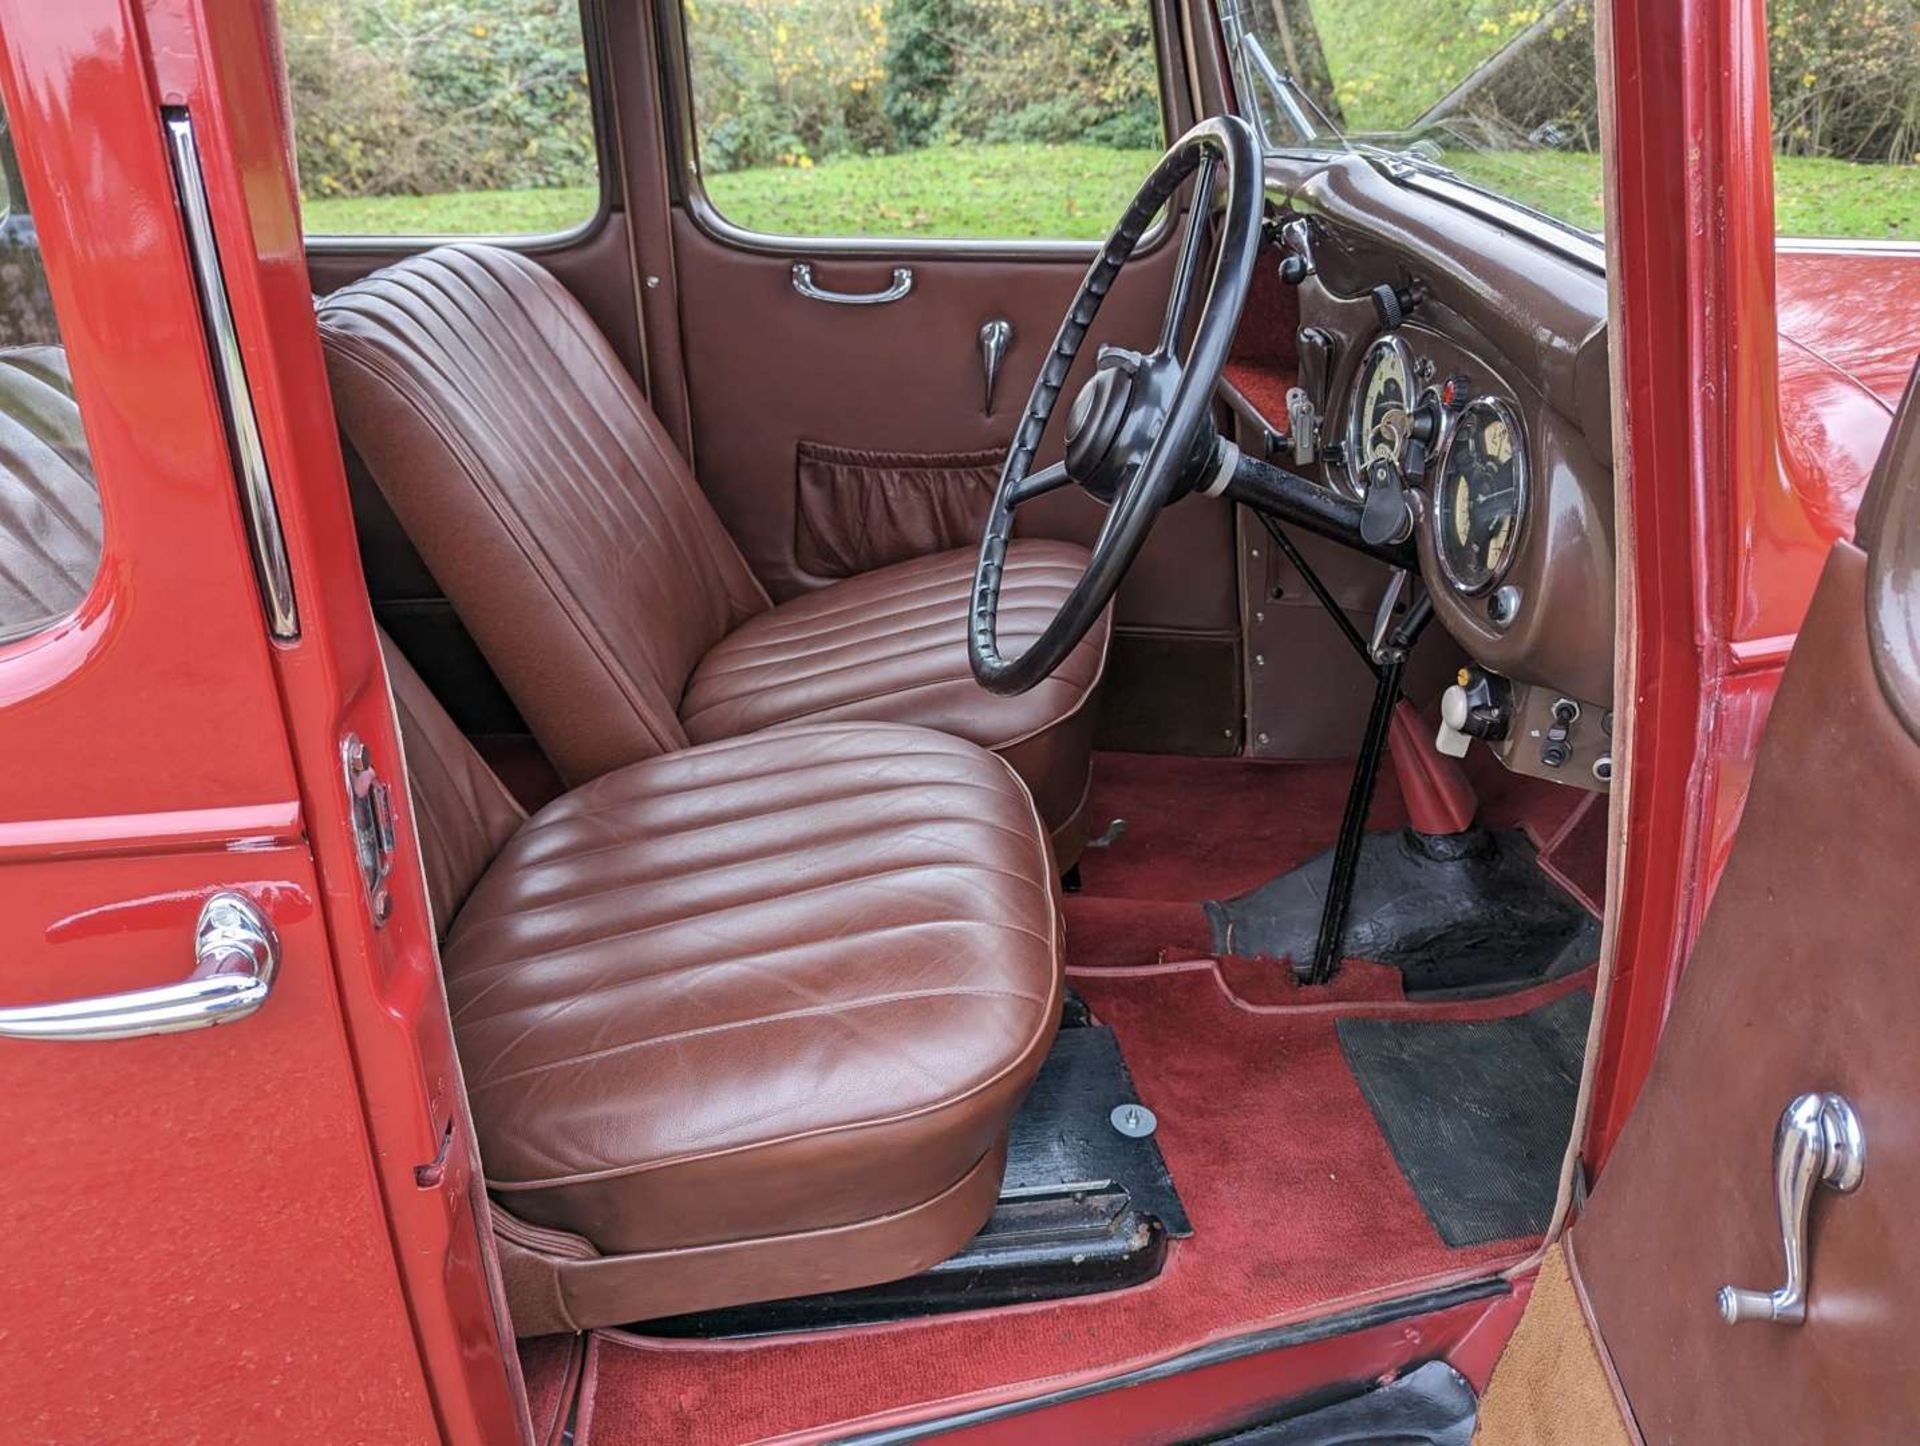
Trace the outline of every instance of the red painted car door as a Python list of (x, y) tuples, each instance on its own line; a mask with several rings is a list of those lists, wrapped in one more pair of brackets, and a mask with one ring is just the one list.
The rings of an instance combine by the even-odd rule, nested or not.
[(1911, 1441), (1920, 1420), (1920, 1362), (1911, 1335), (1920, 1304), (1920, 1254), (1910, 1245), (1910, 1211), (1920, 1185), (1914, 1102), (1920, 1099), (1920, 974), (1915, 955), (1915, 860), (1920, 858), (1920, 370), (1916, 374), (1860, 514), (1859, 541), (1834, 547), (1775, 700), (1735, 844), (1679, 989), (1652, 1073), (1570, 1242), (1575, 1262), (1628, 1403), (1649, 1442)]
[(0, 263), (0, 1128), (8, 1146), (0, 1202), (0, 1435), (16, 1440), (506, 1440), (522, 1435), (476, 1225), (473, 1158), (404, 797), (379, 817), (380, 786), (401, 776), (398, 742), (361, 585), (306, 288), (272, 48), (260, 8), (157, 2), (136, 15), (115, 0), (0, 0), (0, 83), (10, 146)]

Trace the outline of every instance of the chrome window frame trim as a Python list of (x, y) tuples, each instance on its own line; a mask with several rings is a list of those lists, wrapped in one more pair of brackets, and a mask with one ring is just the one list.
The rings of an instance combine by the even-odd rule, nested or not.
[(1806, 236), (1776, 236), (1776, 251), (1800, 254), (1816, 254), (1829, 253), (1899, 257), (1920, 257), (1920, 241), (1888, 240), (1861, 238)]
[(168, 109), (161, 113), (193, 272), (258, 582), (271, 634), (276, 641), (291, 642), (300, 637), (300, 623), (291, 569), (258, 417), (228, 296), (191, 116), (183, 109)]

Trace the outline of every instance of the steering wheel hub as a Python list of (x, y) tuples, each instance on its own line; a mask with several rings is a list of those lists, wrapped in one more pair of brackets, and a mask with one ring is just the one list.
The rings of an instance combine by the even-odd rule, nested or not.
[[(1093, 377), (1081, 388), (1070, 410), (1064, 432), (1066, 470), (1071, 479), (1109, 503), (1117, 493), (1119, 478), (1106, 464), (1132, 408), (1135, 373), (1139, 359), (1133, 354), (1108, 353)], [(1108, 354), (1116, 359), (1109, 365)]]

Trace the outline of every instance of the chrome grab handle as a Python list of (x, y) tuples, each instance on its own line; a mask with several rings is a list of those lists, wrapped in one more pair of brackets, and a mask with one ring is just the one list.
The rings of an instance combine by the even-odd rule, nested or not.
[(180, 983), (47, 1005), (0, 1009), (0, 1037), (46, 1040), (108, 1040), (182, 1031), (232, 1022), (252, 1014), (267, 998), (279, 962), (280, 948), (276, 930), (252, 901), (237, 892), (223, 891), (210, 896), (200, 912), (195, 931), (196, 969)]
[(834, 304), (863, 306), (885, 304), (905, 298), (913, 288), (913, 274), (910, 268), (900, 267), (893, 269), (890, 287), (873, 293), (851, 293), (823, 289), (814, 282), (811, 264), (797, 261), (792, 267), (792, 284), (799, 294), (810, 299)]
[(1863, 1174), (1865, 1147), (1860, 1120), (1850, 1103), (1838, 1093), (1809, 1092), (1794, 1099), (1780, 1117), (1774, 1138), (1774, 1188), (1785, 1257), (1785, 1283), (1771, 1293), (1724, 1286), (1718, 1292), (1719, 1312), (1727, 1324), (1758, 1321), (1797, 1325), (1805, 1322), (1808, 1282), (1807, 1219), (1814, 1186), (1822, 1185), (1844, 1195), (1858, 1188)]
[(997, 378), (1013, 335), (1012, 323), (1001, 317), (984, 322), (978, 334), (983, 358), (985, 381), (984, 410), (987, 415), (992, 415)]

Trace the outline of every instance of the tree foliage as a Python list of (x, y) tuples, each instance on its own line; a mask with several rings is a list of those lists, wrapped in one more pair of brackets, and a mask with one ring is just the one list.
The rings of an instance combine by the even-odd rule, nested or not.
[(417, 194), (464, 190), (590, 184), (595, 178), (595, 153), (578, 0), (281, 0), (280, 12), (295, 121), (296, 149), (303, 187), (316, 196)]
[(802, 166), (845, 154), (880, 154), (951, 142), (1080, 142), (1124, 148), (1154, 147), (1163, 140), (1147, 0), (685, 0), (699, 151), (704, 168), (716, 172), (767, 164)]
[(898, 145), (909, 148), (926, 145), (936, 134), (952, 85), (955, 69), (954, 27), (957, 7), (954, 0), (892, 0), (886, 11), (887, 43), (883, 107)]
[[(806, 168), (821, 160), (961, 142), (1045, 142), (1148, 148), (1164, 143), (1148, 0), (684, 0), (700, 161), (712, 173), (772, 164)], [(300, 170), (308, 195), (344, 197), (592, 185), (596, 160), (577, 0), (280, 0)], [(1585, 151), (1598, 147), (1590, 0), (1432, 0), (1410, 11), (1401, 0), (1266, 0), (1243, 7), (1274, 55), (1308, 75), (1315, 93), (1351, 127), (1377, 131), (1410, 124), (1466, 81), (1475, 93), (1448, 105), (1446, 130), (1492, 147), (1519, 142)], [(1769, 0), (1772, 101), (1777, 145), (1791, 155), (1909, 163), (1920, 161), (1920, 0)], [(1484, 60), (1505, 54), (1492, 76), (1473, 79)]]

